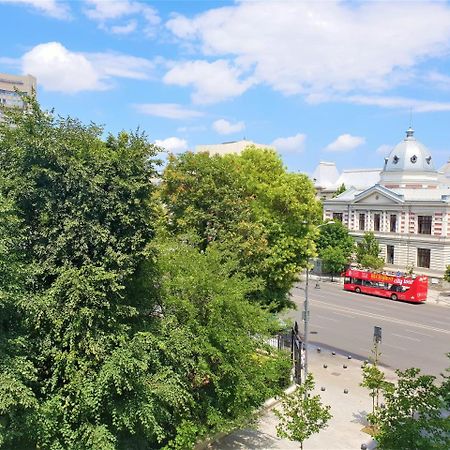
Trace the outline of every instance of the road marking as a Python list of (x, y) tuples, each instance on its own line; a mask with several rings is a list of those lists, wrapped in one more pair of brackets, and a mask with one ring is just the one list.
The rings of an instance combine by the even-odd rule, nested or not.
[[(358, 307), (362, 310), (366, 308), (375, 312), (382, 312), (386, 310), (387, 304), (389, 308), (399, 312), (404, 308), (409, 306), (411, 306), (403, 302), (394, 302), (390, 299), (386, 298), (371, 296), (363, 294), (357, 294), (349, 291), (345, 291), (348, 295), (348, 293), (353, 294), (344, 300), (347, 304), (352, 303), (358, 303)], [(329, 293), (320, 293), (315, 292), (309, 296), (314, 303), (318, 298), (325, 300), (328, 304)], [(300, 301), (304, 297), (293, 295), (293, 298), (298, 298)]]
[(319, 300), (315, 300), (313, 304), (319, 308), (335, 310), (343, 312), (347, 312), (356, 315), (382, 320), (409, 327), (413, 327), (431, 331), (433, 331), (450, 335), (450, 330), (438, 328), (426, 325), (420, 323), (403, 320), (381, 315), (368, 312), (364, 312), (356, 311), (350, 308), (342, 306), (331, 305), (325, 302)]
[(353, 313), (344, 313), (336, 311), (332, 311), (332, 313), (338, 315), (346, 317), (355, 317), (355, 314)]
[(441, 321), (437, 320), (431, 319), (432, 322), (445, 325), (448, 325), (448, 322)]
[(416, 331), (412, 330), (405, 329), (404, 331), (410, 333), (412, 333), (424, 336), (431, 337), (432, 337), (432, 335)]
[(335, 322), (339, 322), (339, 320), (337, 319), (332, 318), (316, 314), (315, 316), (321, 318), (325, 320), (327, 320)]
[(404, 351), (408, 350), (406, 348), (393, 345), (385, 343), (382, 344), (385, 346), (390, 347), (396, 349), (402, 350)]
[(410, 337), (401, 335), (399, 334), (392, 333), (391, 335), (394, 336), (396, 336), (400, 338), (409, 340), (418, 342), (422, 341), (419, 339)]

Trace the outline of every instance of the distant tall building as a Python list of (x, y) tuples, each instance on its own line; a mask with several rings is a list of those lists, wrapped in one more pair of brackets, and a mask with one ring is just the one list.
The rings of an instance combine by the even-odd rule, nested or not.
[(259, 148), (274, 149), (274, 147), (267, 145), (254, 143), (254, 142), (244, 139), (245, 140), (226, 142), (219, 144), (201, 145), (197, 145), (195, 149), (196, 153), (207, 152), (211, 154), (222, 155), (233, 153), (239, 154), (246, 148), (252, 146)]
[[(36, 78), (30, 75), (22, 76), (0, 73), (0, 104), (9, 107), (17, 107), (21, 108), (24, 106), (19, 93), (31, 95), (33, 91), (36, 91)], [(0, 111), (0, 119), (2, 114)]]

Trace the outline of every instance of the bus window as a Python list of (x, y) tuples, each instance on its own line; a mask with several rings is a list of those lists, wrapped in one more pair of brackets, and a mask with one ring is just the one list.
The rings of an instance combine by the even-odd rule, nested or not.
[(367, 287), (371, 287), (373, 286), (371, 281), (365, 280), (363, 281), (363, 285)]
[(390, 286), (389, 290), (395, 292), (401, 292), (403, 291), (402, 286), (398, 285), (394, 285), (394, 284)]
[(362, 280), (360, 279), (353, 278), (353, 283), (356, 285), (362, 285)]
[(344, 280), (344, 284), (350, 284), (352, 282), (350, 277), (345, 277)]

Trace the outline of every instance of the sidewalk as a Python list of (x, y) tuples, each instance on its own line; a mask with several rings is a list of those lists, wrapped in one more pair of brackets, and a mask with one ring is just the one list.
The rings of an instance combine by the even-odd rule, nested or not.
[[(316, 392), (321, 395), (323, 404), (331, 405), (331, 412), (333, 416), (327, 428), (305, 441), (304, 446), (306, 450), (332, 450), (336, 449), (347, 450), (360, 449), (363, 443), (367, 445), (367, 449), (375, 449), (375, 443), (368, 434), (361, 431), (366, 424), (365, 417), (367, 413), (371, 411), (371, 399), (367, 390), (358, 385), (362, 380), (361, 361), (347, 358), (345, 354), (337, 354), (333, 356), (329, 350), (323, 349), (318, 353), (316, 347), (311, 347), (309, 358), (310, 370), (313, 374), (316, 382)], [(218, 450), (255, 449), (278, 449), (283, 450), (298, 449), (300, 443), (278, 438), (276, 432), (277, 419), (273, 412), (273, 408), (279, 408), (281, 404), (277, 404), (263, 413), (255, 429), (250, 428), (239, 430), (216, 441), (208, 448)], [(394, 380), (395, 375), (392, 371), (384, 370), (388, 380)], [(348, 389), (348, 393), (344, 394), (344, 389)], [(321, 391), (321, 387), (325, 387), (325, 391)], [(327, 368), (322, 367), (326, 364)]]

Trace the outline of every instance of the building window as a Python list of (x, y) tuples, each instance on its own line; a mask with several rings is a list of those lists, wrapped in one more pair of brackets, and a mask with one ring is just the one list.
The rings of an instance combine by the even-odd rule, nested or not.
[(390, 232), (396, 232), (397, 230), (397, 215), (392, 215), (391, 213), (390, 218)]
[(336, 221), (336, 220), (342, 222), (343, 222), (343, 213), (333, 213), (333, 220)]
[(418, 233), (421, 234), (431, 234), (432, 218), (432, 216), (418, 216)]
[(387, 256), (386, 260), (387, 264), (394, 264), (394, 246), (392, 245), (387, 245)]
[(380, 231), (381, 215), (379, 213), (375, 213), (377, 214), (374, 214), (374, 231)]
[(359, 230), (365, 230), (365, 215), (366, 214), (363, 213), (359, 214)]
[(426, 268), (430, 268), (430, 249), (426, 249), (418, 248), (417, 251), (417, 266), (420, 267)]

